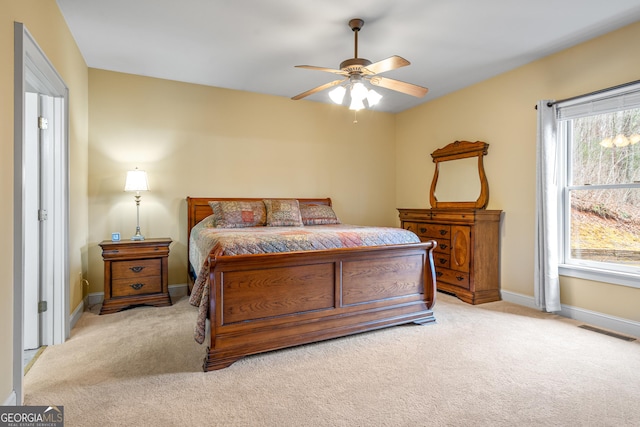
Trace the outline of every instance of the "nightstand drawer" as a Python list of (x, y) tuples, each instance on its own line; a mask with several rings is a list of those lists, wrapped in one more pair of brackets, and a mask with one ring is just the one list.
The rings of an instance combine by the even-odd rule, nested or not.
[(112, 277), (123, 279), (137, 280), (136, 278), (151, 276), (160, 276), (161, 272), (161, 259), (156, 258), (154, 259), (148, 259), (125, 261), (120, 261), (112, 262), (111, 266), (112, 270)]
[(113, 279), (111, 287), (112, 293), (112, 297), (117, 297), (137, 295), (162, 292), (162, 288), (161, 277), (159, 276), (152, 276), (136, 278), (135, 277), (122, 279)]

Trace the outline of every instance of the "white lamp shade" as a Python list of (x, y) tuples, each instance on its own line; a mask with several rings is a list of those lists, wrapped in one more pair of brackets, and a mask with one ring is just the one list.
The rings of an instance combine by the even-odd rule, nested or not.
[(354, 84), (353, 85), (350, 92), (352, 100), (353, 101), (354, 100), (361, 103), (367, 96), (368, 92), (367, 88), (362, 83), (358, 82)]
[(374, 90), (369, 90), (367, 96), (368, 105), (371, 107), (375, 105), (382, 99), (382, 95), (381, 95), (377, 92)]
[(351, 103), (349, 107), (350, 110), (353, 110), (358, 111), (365, 108), (365, 107), (361, 99), (353, 98), (352, 97)]
[(146, 172), (142, 170), (135, 169), (127, 172), (125, 187), (124, 191), (147, 191), (149, 190)]
[(329, 92), (329, 95), (332, 101), (337, 104), (341, 104), (343, 101), (346, 90), (344, 86), (339, 86)]

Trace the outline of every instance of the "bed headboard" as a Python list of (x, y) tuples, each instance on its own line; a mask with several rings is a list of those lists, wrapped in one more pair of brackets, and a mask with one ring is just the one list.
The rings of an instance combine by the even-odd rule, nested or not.
[[(211, 197), (205, 198), (187, 197), (187, 216), (188, 220), (187, 237), (187, 254), (189, 254), (190, 238), (191, 229), (198, 223), (213, 213), (211, 208), (208, 203), (211, 201), (258, 201), (266, 199), (264, 198), (221, 198)], [(332, 206), (331, 198), (300, 198), (296, 199), (301, 203), (307, 203), (320, 204)], [(196, 273), (191, 270), (191, 263), (188, 261), (189, 281), (189, 293), (193, 284), (192, 280), (194, 279)]]
[[(212, 214), (212, 210), (208, 203), (211, 201), (259, 201), (265, 198), (217, 198), (213, 197), (209, 198), (203, 198), (187, 197), (188, 217), (188, 233), (187, 238), (189, 238), (191, 229), (199, 222), (208, 216)], [(299, 203), (310, 203), (327, 205), (331, 206), (332, 204), (330, 198), (299, 198)]]

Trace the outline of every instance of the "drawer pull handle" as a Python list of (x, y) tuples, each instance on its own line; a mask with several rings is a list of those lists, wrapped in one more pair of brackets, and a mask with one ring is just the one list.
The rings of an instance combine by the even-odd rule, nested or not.
[(444, 274), (441, 272), (436, 272), (436, 276), (439, 277), (440, 277)]
[(447, 247), (447, 245), (445, 244), (440, 244), (440, 248), (443, 250), (445, 250)]
[(139, 290), (145, 285), (142, 283), (135, 283), (130, 285), (134, 290)]
[(464, 277), (462, 276), (456, 276), (456, 279), (459, 281), (463, 281), (464, 279)]
[(143, 266), (133, 266), (135, 267), (130, 267), (130, 271), (131, 269), (134, 273), (138, 273), (142, 271), (145, 267)]
[(420, 228), (420, 232), (423, 233), (427, 232), (426, 231), (426, 228)]
[(440, 231), (439, 229), (439, 233), (442, 237), (443, 236), (447, 234), (447, 230), (441, 229)]
[(439, 261), (441, 264), (446, 264), (447, 260), (443, 258), (440, 258)]

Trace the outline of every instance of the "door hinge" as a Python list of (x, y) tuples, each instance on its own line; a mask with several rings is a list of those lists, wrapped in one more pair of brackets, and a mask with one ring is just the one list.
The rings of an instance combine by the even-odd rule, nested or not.
[(48, 127), (48, 120), (45, 118), (40, 116), (39, 118), (38, 116), (38, 128), (42, 130), (47, 129)]
[(42, 301), (38, 302), (38, 313), (42, 313), (47, 311), (47, 301)]
[(48, 214), (47, 210), (43, 209), (39, 209), (38, 212), (38, 220), (40, 221), (44, 221), (48, 219)]

